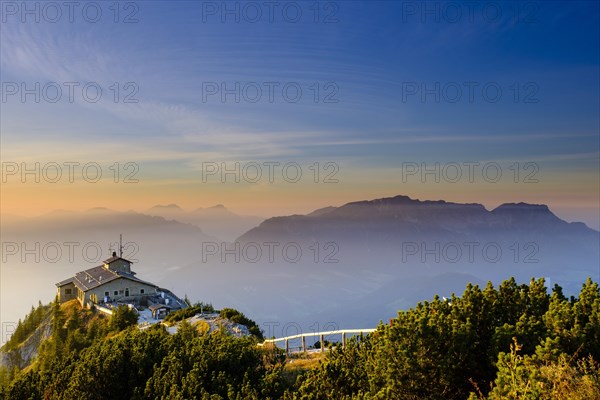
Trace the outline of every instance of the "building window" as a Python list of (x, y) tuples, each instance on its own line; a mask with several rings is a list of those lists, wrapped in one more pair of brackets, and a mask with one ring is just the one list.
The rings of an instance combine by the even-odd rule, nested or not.
[(109, 291), (105, 291), (104, 294), (104, 295), (108, 297), (109, 295)]
[(114, 292), (115, 297), (116, 296), (118, 296), (118, 292), (116, 289)]
[(119, 294), (123, 295), (124, 294), (124, 290), (122, 288), (120, 291), (119, 289)]
[(144, 289), (140, 289), (140, 294), (144, 294), (145, 292), (145, 290)]
[(72, 289), (68, 288), (69, 289), (65, 289), (65, 295), (71, 295), (72, 293)]

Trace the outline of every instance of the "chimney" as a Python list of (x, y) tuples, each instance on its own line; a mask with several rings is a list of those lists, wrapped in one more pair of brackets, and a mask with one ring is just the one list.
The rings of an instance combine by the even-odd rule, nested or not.
[(113, 251), (112, 256), (115, 257), (116, 257), (117, 253), (116, 255), (116, 251)]

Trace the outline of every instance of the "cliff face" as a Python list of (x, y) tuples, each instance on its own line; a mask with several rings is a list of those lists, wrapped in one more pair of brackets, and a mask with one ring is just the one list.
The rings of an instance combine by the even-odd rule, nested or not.
[(41, 343), (49, 337), (50, 337), (52, 329), (52, 316), (50, 313), (42, 322), (29, 336), (14, 349), (7, 350), (5, 345), (0, 350), (0, 367), (4, 367), (9, 370), (15, 367), (22, 369), (30, 365), (33, 359), (37, 356)]

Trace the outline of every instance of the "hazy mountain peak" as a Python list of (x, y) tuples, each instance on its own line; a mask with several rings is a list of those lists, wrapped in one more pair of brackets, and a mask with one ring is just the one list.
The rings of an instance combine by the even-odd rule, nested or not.
[(323, 240), (329, 240), (333, 237), (340, 241), (344, 238), (361, 241), (370, 240), (381, 235), (380, 242), (394, 238), (405, 237), (411, 239), (436, 235), (450, 239), (463, 235), (467, 237), (479, 237), (485, 233), (491, 237), (498, 234), (499, 229), (538, 235), (541, 231), (553, 233), (548, 236), (578, 232), (589, 235), (589, 229), (585, 229), (584, 225), (569, 224), (552, 213), (546, 204), (512, 203), (504, 204), (490, 212), (480, 203), (455, 203), (442, 200), (419, 200), (402, 195), (392, 197), (348, 203), (340, 207), (328, 207), (316, 210), (306, 215), (294, 215), (270, 218), (255, 228), (247, 232), (238, 239), (242, 241), (278, 237), (286, 237), (290, 240), (298, 240), (325, 235)]
[(149, 209), (152, 210), (157, 210), (176, 211), (183, 211), (183, 209), (176, 204), (173, 203), (166, 205), (156, 205)]
[(417, 208), (424, 212), (434, 210), (432, 209), (442, 210), (446, 209), (455, 211), (460, 210), (467, 213), (471, 212), (479, 214), (488, 212), (482, 204), (476, 203), (458, 203), (448, 202), (444, 200), (425, 200), (413, 199), (408, 196), (403, 195), (348, 203), (330, 212), (338, 214), (359, 213), (399, 213), (414, 212)]
[(509, 213), (513, 214), (518, 213), (528, 213), (545, 214), (554, 215), (550, 210), (548, 206), (544, 204), (533, 204), (521, 202), (517, 203), (505, 203), (499, 206), (491, 212), (498, 214), (501, 213)]
[(196, 209), (193, 211), (194, 213), (211, 214), (217, 213), (222, 214), (234, 214), (222, 204), (218, 204), (213, 206), (204, 208), (201, 207)]
[(417, 199), (412, 200), (409, 196), (403, 195), (398, 195), (388, 199), (384, 198), (380, 200), (384, 200), (382, 201), (388, 200), (394, 203), (400, 203), (398, 204), (419, 202), (419, 200)]
[(420, 203), (420, 200), (414, 200), (407, 196), (403, 195), (396, 195), (398, 196), (382, 198), (371, 200), (367, 200), (352, 202), (348, 203), (341, 207), (360, 205), (390, 205), (411, 204)]
[(333, 206), (330, 206), (321, 208), (315, 210), (308, 214), (306, 215), (309, 216), (313, 216), (311, 217), (319, 216), (323, 215), (329, 212), (333, 211), (337, 209), (338, 208)]

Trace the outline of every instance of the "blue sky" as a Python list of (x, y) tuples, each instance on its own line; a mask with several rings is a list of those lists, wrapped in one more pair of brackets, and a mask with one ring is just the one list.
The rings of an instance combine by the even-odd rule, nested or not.
[[(127, 190), (134, 200), (145, 205), (168, 200), (163, 189), (172, 189), (172, 202), (201, 205), (224, 203), (248, 213), (303, 212), (319, 206), (401, 193), (415, 197), (480, 202), (492, 207), (501, 201), (546, 202), (567, 219), (581, 219), (598, 228), (599, 222), (599, 25), (599, 2), (479, 2), (472, 10), (469, 2), (391, 2), (368, 1), (321, 2), (316, 24), (314, 2), (280, 2), (270, 22), (263, 2), (226, 2), (230, 9), (240, 8), (239, 23), (233, 14), (221, 14), (222, 2), (158, 1), (122, 3), (117, 24), (110, 3), (101, 2), (102, 18), (90, 24), (77, 9), (72, 23), (64, 16), (57, 24), (47, 21), (52, 10), (42, 11), (40, 23), (2, 7), (1, 52), (2, 83), (33, 83), (96, 82), (104, 88), (101, 100), (96, 103), (85, 102), (78, 91), (72, 104), (63, 96), (58, 103), (22, 101), (17, 93), (2, 101), (2, 161), (93, 160), (105, 163), (133, 161), (140, 164), (141, 185)], [(202, 161), (248, 161), (289, 160), (306, 163), (333, 161), (339, 164), (342, 182), (334, 187), (251, 187), (195, 186)], [(542, 180), (539, 185), (484, 185), (404, 184), (397, 179), (403, 162), (436, 163), (497, 161), (505, 168), (515, 162), (537, 162)], [(47, 203), (50, 208), (63, 201), (65, 208), (85, 208), (102, 205), (120, 208), (108, 200), (98, 205), (77, 188), (75, 195)], [(202, 96), (208, 85), (235, 87), (236, 82), (250, 91), (237, 104), (230, 94), (223, 103), (219, 94)], [(133, 81), (137, 103), (114, 102), (111, 84), (120, 84), (120, 101), (128, 92), (122, 85)], [(266, 82), (275, 82), (274, 102), (270, 102), (265, 89), (259, 102), (249, 102), (255, 84), (264, 89)], [(29, 212), (18, 207), (17, 190), (3, 193), (3, 210)], [(302, 88), (302, 95), (296, 104), (284, 99), (281, 87)], [(496, 102), (487, 100), (481, 88), (500, 88), (502, 95)], [(432, 94), (421, 97), (422, 88), (434, 89), (439, 83), (440, 102)], [(250, 23), (254, 5), (261, 6), (262, 17)], [(130, 11), (138, 22), (122, 23)], [(298, 8), (302, 13), (297, 22), (291, 22)], [(472, 102), (468, 98), (468, 86), (474, 88)], [(457, 87), (463, 96), (454, 103)], [(302, 191), (309, 193), (291, 202)], [(338, 102), (324, 102), (327, 95)]]

